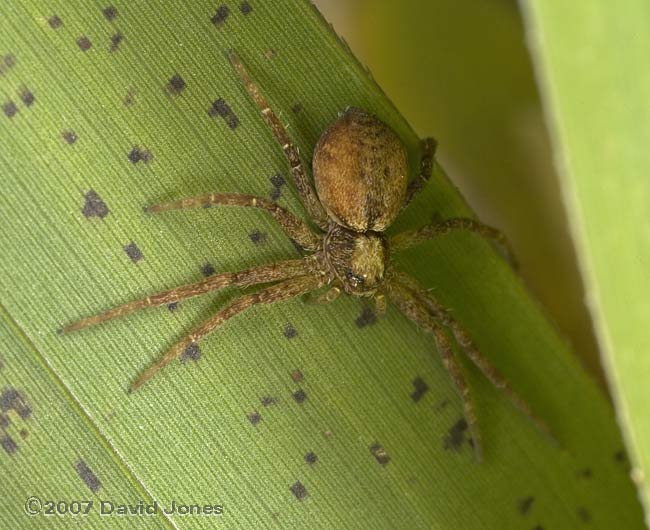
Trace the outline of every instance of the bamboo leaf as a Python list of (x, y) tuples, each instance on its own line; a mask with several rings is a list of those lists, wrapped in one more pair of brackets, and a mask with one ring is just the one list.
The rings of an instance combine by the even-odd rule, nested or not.
[[(12, 528), (42, 528), (43, 515), (28, 516), (23, 509), (30, 494), (45, 500), (93, 499), (92, 527), (130, 527), (134, 518), (99, 516), (100, 502), (223, 505), (223, 515), (156, 514), (135, 519), (144, 527), (205, 528), (220, 524), (228, 528), (575, 528), (589, 521), (592, 528), (641, 528), (641, 513), (630, 481), (611, 409), (592, 381), (584, 374), (516, 276), (487, 243), (464, 234), (433, 241), (396, 259), (451, 308), (485, 352), (557, 432), (564, 449), (553, 448), (473, 367), (465, 363), (485, 439), (486, 462), (479, 466), (459, 425), (462, 408), (430, 338), (392, 309), (380, 319), (360, 301), (346, 296), (328, 306), (306, 306), (300, 300), (250, 310), (202, 342), (200, 357), (171, 365), (135, 395), (125, 393), (131, 380), (166, 348), (238, 293), (233, 290), (141, 313), (66, 337), (55, 333), (61, 325), (125, 301), (196, 279), (209, 270), (232, 270), (298, 255), (274, 224), (261, 213), (217, 208), (147, 217), (143, 205), (213, 191), (280, 195), (279, 202), (296, 213), (305, 214), (288, 179), (285, 159), (228, 65), (224, 51), (233, 48), (242, 56), (307, 157), (325, 126), (348, 104), (363, 107), (389, 123), (406, 142), (415, 170), (419, 140), (363, 69), (307, 2), (193, 2), (190, 9), (162, 1), (113, 3), (11, 0), (0, 23), (2, 60), (0, 134), (0, 255), (2, 436), (2, 513)], [(438, 166), (431, 184), (395, 225), (393, 232), (423, 224), (435, 213), (446, 217), (471, 213)], [(47, 520), (66, 528), (68, 515)]]

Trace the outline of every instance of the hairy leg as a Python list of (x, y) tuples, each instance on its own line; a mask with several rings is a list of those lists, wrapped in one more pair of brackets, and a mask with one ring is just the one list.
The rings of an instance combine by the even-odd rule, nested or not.
[(189, 346), (196, 343), (226, 321), (249, 308), (255, 305), (272, 303), (290, 299), (305, 294), (322, 286), (325, 281), (324, 277), (319, 274), (313, 274), (305, 276), (294, 277), (251, 294), (245, 295), (237, 299), (196, 328), (187, 336), (180, 341), (149, 367), (134, 381), (130, 388), (130, 392), (137, 390), (167, 364), (181, 355), (184, 350)]
[(321, 229), (326, 230), (328, 225), (327, 216), (313, 188), (308, 180), (297, 148), (292, 141), (283, 125), (270, 107), (259, 88), (251, 78), (243, 63), (236, 53), (231, 50), (228, 55), (230, 61), (245, 88), (251, 98), (260, 110), (263, 118), (281, 147), (290, 165), (297, 189), (310, 216)]
[(407, 190), (405, 199), (402, 206), (402, 209), (406, 208), (414, 198), (425, 186), (429, 180), (432, 174), (433, 164), (433, 158), (438, 143), (432, 138), (426, 138), (421, 141), (422, 153), (420, 163), (420, 172), (409, 184)]
[(513, 252), (507, 239), (503, 233), (496, 229), (473, 219), (467, 218), (452, 218), (441, 221), (438, 221), (415, 230), (407, 231), (398, 234), (391, 239), (390, 244), (392, 252), (399, 252), (420, 244), (426, 241), (442, 235), (457, 231), (463, 231), (475, 233), (486, 239), (494, 240), (504, 249), (507, 259), (514, 268), (518, 268)]
[(482, 461), (482, 444), (475, 412), (475, 408), (466, 379), (458, 362), (454, 355), (453, 349), (446, 331), (430, 313), (427, 307), (414, 295), (412, 291), (391, 278), (388, 282), (387, 293), (391, 302), (406, 316), (423, 329), (434, 335), (443, 363), (449, 374), (461, 397), (465, 416), (472, 438), (474, 450), (477, 460)]
[(310, 256), (302, 259), (282, 261), (237, 272), (229, 272), (213, 275), (199, 282), (181, 286), (115, 307), (103, 313), (83, 319), (62, 328), (63, 333), (75, 331), (126, 315), (143, 308), (165, 304), (178, 301), (198, 295), (230, 286), (237, 286), (244, 287), (257, 284), (277, 281), (296, 276), (304, 275), (316, 270), (317, 266), (314, 258)]
[(410, 290), (420, 303), (425, 304), (431, 315), (451, 331), (456, 341), (470, 359), (481, 371), (484, 375), (497, 389), (501, 390), (516, 407), (527, 417), (532, 421), (537, 428), (556, 443), (556, 439), (546, 422), (537, 416), (523, 398), (514, 390), (510, 386), (508, 382), (484, 355), (480, 351), (467, 332), (431, 294), (419, 286), (418, 282), (412, 277), (405, 273), (395, 272), (393, 281)]
[(287, 235), (301, 247), (306, 250), (314, 251), (320, 249), (322, 237), (313, 233), (303, 221), (271, 200), (246, 194), (226, 193), (213, 193), (205, 195), (164, 203), (148, 206), (143, 210), (148, 213), (158, 213), (173, 210), (184, 209), (203, 206), (229, 206), (252, 207), (267, 211), (275, 218)]

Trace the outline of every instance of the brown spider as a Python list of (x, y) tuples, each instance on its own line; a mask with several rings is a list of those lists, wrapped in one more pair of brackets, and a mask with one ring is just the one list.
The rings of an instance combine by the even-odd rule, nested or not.
[(298, 192), (319, 233), (314, 233), (305, 222), (272, 201), (256, 196), (228, 193), (215, 193), (147, 207), (144, 211), (152, 213), (201, 206), (238, 206), (259, 208), (271, 214), (290, 238), (309, 255), (300, 259), (286, 260), (241, 271), (215, 274), (199, 282), (182, 286), (116, 307), (102, 314), (86, 318), (63, 328), (62, 332), (70, 332), (131, 313), (142, 308), (166, 304), (233, 285), (242, 287), (273, 283), (257, 291), (240, 297), (195, 329), (143, 372), (130, 386), (130, 392), (138, 389), (163, 367), (227, 320), (257, 304), (268, 304), (294, 298), (325, 287), (326, 291), (314, 299), (320, 302), (332, 302), (344, 291), (349, 295), (373, 298), (379, 311), (384, 312), (387, 299), (421, 328), (433, 334), (444, 364), (460, 394), (477, 457), (481, 459), (481, 442), (473, 404), (467, 383), (453, 350), (451, 336), (494, 386), (504, 391), (513, 403), (545, 433), (550, 431), (478, 349), (464, 328), (412, 277), (395, 269), (390, 262), (390, 253), (402, 251), (437, 236), (458, 230), (470, 231), (508, 246), (505, 237), (495, 229), (469, 218), (452, 218), (399, 234), (389, 239), (383, 233), (430, 179), (436, 142), (431, 138), (423, 139), (420, 174), (409, 184), (406, 150), (397, 135), (379, 119), (357, 108), (348, 108), (321, 136), (314, 151), (313, 170), (314, 190), (308, 181), (298, 150), (237, 55), (230, 51), (229, 59), (236, 72), (288, 159)]

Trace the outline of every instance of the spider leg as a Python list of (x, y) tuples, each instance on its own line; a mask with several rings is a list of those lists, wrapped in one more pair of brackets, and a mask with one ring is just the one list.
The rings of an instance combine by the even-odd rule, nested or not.
[(478, 461), (482, 461), (482, 443), (474, 406), (467, 381), (456, 358), (447, 332), (443, 327), (429, 311), (426, 305), (421, 302), (412, 291), (393, 279), (388, 279), (387, 293), (391, 302), (406, 316), (422, 328), (434, 335), (444, 366), (448, 372), (462, 399), (464, 413), (472, 438), (475, 454)]
[(426, 138), (421, 141), (422, 153), (420, 163), (420, 173), (409, 183), (404, 201), (402, 205), (402, 209), (405, 209), (419, 192), (423, 189), (429, 180), (432, 174), (433, 164), (433, 158), (437, 145), (436, 139), (431, 138)]
[(176, 344), (161, 357), (146, 369), (131, 385), (129, 391), (133, 392), (142, 386), (167, 364), (179, 356), (189, 346), (196, 343), (231, 318), (253, 306), (261, 304), (269, 304), (290, 299), (305, 294), (322, 286), (327, 279), (319, 274), (313, 273), (309, 275), (294, 277), (256, 292), (242, 296), (234, 301), (228, 306), (218, 312), (195, 329), (191, 333)]
[(536, 415), (524, 399), (514, 390), (510, 386), (508, 382), (503, 376), (481, 352), (467, 332), (431, 294), (420, 287), (416, 279), (402, 272), (396, 272), (393, 277), (395, 282), (400, 284), (412, 292), (417, 299), (428, 308), (431, 315), (445, 326), (450, 329), (456, 341), (470, 359), (481, 371), (494, 387), (502, 391), (515, 406), (543, 433), (553, 442), (558, 443), (556, 438), (545, 421)]
[(285, 128), (271, 108), (259, 88), (251, 78), (246, 68), (237, 54), (231, 50), (228, 54), (228, 58), (249, 95), (260, 110), (263, 118), (281, 147), (290, 165), (297, 189), (310, 216), (317, 226), (323, 230), (327, 230), (328, 222), (327, 215), (318, 198), (305, 173), (304, 166), (297, 148), (292, 141)]
[(167, 211), (197, 207), (222, 206), (230, 206), (251, 207), (261, 209), (270, 213), (289, 237), (305, 250), (315, 251), (321, 247), (321, 236), (314, 234), (303, 221), (271, 200), (251, 195), (232, 193), (212, 193), (206, 195), (183, 199), (149, 206), (143, 210), (147, 213), (158, 213)]
[(281, 280), (295, 276), (303, 275), (315, 270), (316, 265), (312, 256), (300, 259), (282, 261), (237, 272), (227, 272), (213, 275), (201, 281), (181, 286), (115, 307), (103, 313), (85, 318), (62, 328), (61, 332), (66, 333), (78, 330), (126, 315), (143, 308), (165, 304), (182, 300), (201, 294), (231, 286), (238, 286), (242, 287)]
[(337, 286), (330, 287), (324, 292), (314, 296), (310, 296), (305, 299), (306, 303), (314, 305), (328, 304), (338, 299), (341, 293), (341, 289)]
[(504, 249), (507, 258), (513, 268), (517, 268), (516, 259), (508, 241), (504, 234), (498, 230), (473, 219), (467, 218), (451, 218), (442, 221), (438, 221), (415, 230), (407, 231), (402, 232), (391, 238), (390, 245), (391, 251), (395, 252), (399, 252), (423, 243), (426, 241), (442, 235), (457, 231), (465, 231), (477, 234), (484, 238), (493, 240), (497, 243)]

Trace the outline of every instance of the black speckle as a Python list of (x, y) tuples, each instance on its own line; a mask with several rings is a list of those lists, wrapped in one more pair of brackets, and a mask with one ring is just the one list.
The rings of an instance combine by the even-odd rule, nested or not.
[(179, 303), (177, 302), (172, 302), (168, 304), (167, 303), (167, 307), (170, 312), (173, 312), (177, 310), (179, 306)]
[(62, 132), (61, 135), (64, 140), (67, 144), (73, 144), (77, 141), (78, 137), (76, 133), (72, 130), (69, 129)]
[(211, 18), (213, 24), (218, 27), (222, 26), (225, 21), (228, 18), (230, 11), (227, 5), (222, 5), (217, 8), (216, 14)]
[(149, 163), (153, 158), (152, 154), (149, 150), (143, 149), (135, 145), (129, 153), (128, 153), (127, 157), (134, 165), (141, 161), (145, 163)]
[(593, 475), (592, 469), (588, 468), (583, 468), (585, 469), (578, 470), (576, 473), (577, 478), (586, 479), (591, 479)]
[(9, 436), (5, 434), (0, 440), (0, 444), (6, 453), (11, 454), (15, 453), (17, 451), (18, 447), (15, 441)]
[(203, 276), (208, 277), (216, 273), (214, 266), (211, 263), (207, 262), (201, 267), (201, 272)]
[(129, 106), (133, 105), (133, 104), (135, 100), (136, 90), (132, 87), (130, 87), (127, 91), (127, 93), (123, 99), (123, 104), (128, 107)]
[(307, 399), (307, 395), (305, 391), (301, 389), (298, 390), (292, 393), (293, 398), (298, 404), (302, 404)]
[(425, 381), (420, 377), (416, 377), (413, 382), (414, 389), (410, 395), (414, 402), (418, 402), (422, 397), (428, 390), (429, 388)]
[(9, 70), (16, 64), (16, 59), (15, 55), (11, 54), (5, 54), (0, 60), (0, 75), (3, 75)]
[(117, 17), (118, 13), (117, 9), (113, 6), (109, 6), (105, 8), (102, 11), (105, 17), (109, 22), (113, 20)]
[(461, 418), (450, 428), (444, 439), (444, 448), (448, 450), (458, 451), (460, 450), (465, 439), (465, 434), (468, 428), (468, 425), (465, 418)]
[(591, 522), (591, 515), (589, 511), (584, 507), (583, 508), (582, 506), (577, 508), (576, 513), (579, 518), (583, 523), (587, 523)]
[(277, 399), (275, 397), (269, 396), (265, 396), (261, 398), (261, 404), (266, 407), (269, 406), (273, 405), (277, 403)]
[(48, 19), (48, 23), (52, 29), (59, 29), (63, 24), (63, 23), (59, 16), (55, 15), (53, 15)]
[(77, 472), (80, 477), (91, 491), (95, 493), (99, 490), (101, 486), (101, 482), (93, 472), (87, 465), (83, 460), (79, 460), (74, 466)]
[(241, 13), (245, 15), (247, 15), (251, 13), (253, 9), (251, 5), (246, 1), (242, 1), (239, 7)]
[(181, 93), (184, 89), (186, 85), (184, 79), (178, 74), (174, 74), (169, 80), (166, 86), (167, 91), (173, 95), (177, 95)]
[(614, 459), (618, 462), (622, 463), (626, 461), (626, 455), (625, 451), (621, 449), (621, 450), (616, 451), (614, 454)]
[(377, 462), (383, 466), (387, 465), (390, 461), (390, 457), (387, 453), (385, 449), (378, 443), (373, 443), (369, 448), (370, 451), (377, 461)]
[(315, 464), (316, 463), (318, 459), (317, 455), (313, 452), (308, 452), (310, 453), (305, 454), (304, 458), (305, 462), (311, 465)]
[(517, 507), (519, 511), (522, 515), (527, 515), (530, 511), (532, 507), (535, 500), (533, 496), (529, 496), (524, 498), (519, 499), (517, 503)]
[(208, 110), (208, 114), (213, 117), (218, 116), (222, 117), (227, 124), (229, 128), (234, 129), (239, 125), (239, 120), (227, 103), (221, 97), (213, 102), (212, 107)]
[(255, 426), (259, 424), (262, 418), (260, 414), (256, 411), (254, 411), (248, 415), (248, 418), (250, 422), (253, 426)]
[(297, 499), (301, 500), (305, 499), (309, 495), (307, 490), (303, 484), (299, 481), (297, 481), (289, 488)]
[(24, 428), (19, 431), (19, 433), (20, 435), (23, 440), (27, 438), (29, 433), (28, 432), (25, 428)]
[(92, 44), (89, 38), (85, 36), (81, 36), (76, 41), (79, 48), (82, 52), (86, 52), (87, 50), (91, 48)]
[(285, 185), (286, 181), (282, 174), (278, 173), (270, 177), (271, 184), (275, 187), (279, 188)]
[(109, 209), (107, 205), (95, 191), (91, 189), (85, 195), (85, 202), (82, 211), (83, 214), (86, 218), (93, 217), (105, 218), (109, 213)]
[(133, 263), (136, 263), (143, 259), (143, 255), (141, 251), (135, 242), (131, 242), (123, 247), (123, 248), (128, 257), (130, 258)]
[(373, 309), (369, 306), (364, 306), (360, 314), (355, 321), (356, 325), (360, 328), (375, 324), (377, 321), (377, 317)]
[(122, 33), (118, 31), (112, 35), (111, 38), (111, 43), (109, 49), (109, 53), (113, 53), (118, 50), (119, 47), (124, 37)]
[(280, 198), (282, 193), (281, 188), (274, 187), (271, 191), (269, 195), (269, 196), (272, 201), (276, 201)]
[(185, 363), (189, 361), (196, 361), (201, 358), (201, 353), (200, 348), (198, 344), (192, 341), (185, 349), (181, 355), (180, 358), (181, 363)]
[(2, 105), (3, 111), (6, 116), (10, 118), (14, 116), (17, 112), (18, 111), (17, 107), (15, 103), (11, 101), (8, 101)]
[(294, 382), (299, 382), (303, 381), (304, 377), (303, 373), (298, 369), (291, 371), (291, 377)]
[(34, 103), (35, 99), (34, 95), (33, 94), (30, 90), (26, 88), (22, 88), (19, 94), (19, 96), (23, 103), (28, 107), (29, 107)]
[(30, 417), (32, 410), (27, 404), (25, 396), (15, 388), (9, 387), (4, 390), (0, 396), (0, 409), (2, 412), (6, 412), (10, 410), (14, 410), (18, 414), (21, 419), (26, 419)]
[(297, 330), (295, 329), (291, 323), (287, 323), (285, 326), (283, 333), (284, 335), (287, 339), (291, 339), (295, 338), (298, 334)]
[(296, 113), (296, 114), (300, 112), (303, 108), (302, 104), (299, 102), (295, 102), (291, 107), (292, 112)]
[(0, 428), (6, 428), (10, 425), (10, 421), (8, 417), (4, 414), (0, 414)]
[(249, 237), (252, 242), (257, 245), (266, 243), (267, 238), (267, 234), (256, 229), (257, 230), (255, 230), (249, 234)]

